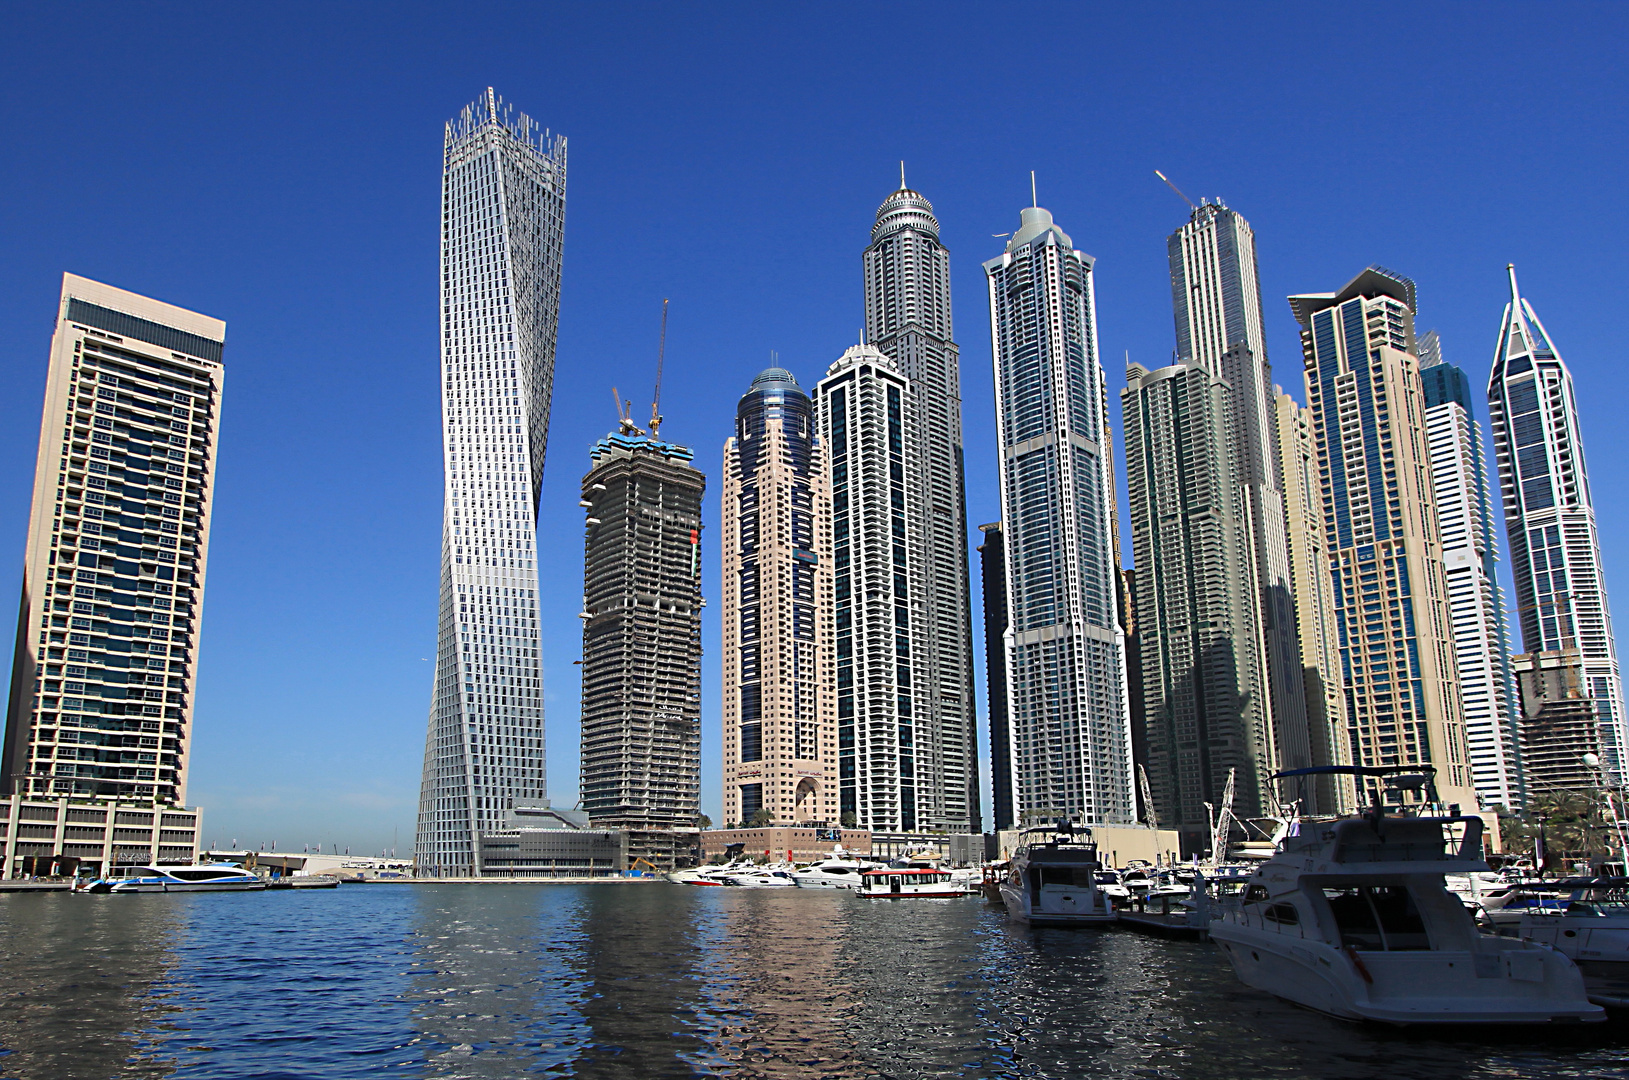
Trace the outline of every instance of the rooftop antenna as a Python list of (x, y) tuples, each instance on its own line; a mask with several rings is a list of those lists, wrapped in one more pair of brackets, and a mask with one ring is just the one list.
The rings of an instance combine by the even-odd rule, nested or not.
[(1038, 207), (1038, 200), (1036, 194), (1036, 186), (1035, 171), (1031, 170), (1032, 204), (1032, 208)]
[(665, 340), (669, 299), (663, 298), (662, 320), (657, 373), (651, 411), (650, 436), (654, 439), (658, 437), (659, 428), (663, 418), (659, 412), (659, 406), (665, 351)]
[(1168, 186), (1192, 208), (1197, 211), (1198, 207), (1160, 171), (1154, 170), (1156, 176)]
[(908, 190), (907, 188), (905, 176), (905, 166), (902, 159), (900, 162), (900, 190)]

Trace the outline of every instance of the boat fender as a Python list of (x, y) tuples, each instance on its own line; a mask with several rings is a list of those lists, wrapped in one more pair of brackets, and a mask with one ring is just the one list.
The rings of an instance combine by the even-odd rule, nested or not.
[(1345, 945), (1344, 951), (1358, 973), (1366, 984), (1372, 985), (1374, 980), (1370, 971), (1358, 955), (1354, 945)]

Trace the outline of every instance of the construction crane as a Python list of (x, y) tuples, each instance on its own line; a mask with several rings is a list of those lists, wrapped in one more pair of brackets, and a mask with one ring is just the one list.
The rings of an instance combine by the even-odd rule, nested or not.
[(1222, 799), (1222, 804), (1218, 812), (1209, 802), (1205, 803), (1208, 811), (1214, 811), (1212, 823), (1211, 852), (1212, 864), (1218, 865), (1226, 861), (1227, 850), (1233, 817), (1232, 810), (1235, 794), (1236, 768), (1230, 768)]
[(1144, 808), (1143, 817), (1144, 824), (1153, 829), (1158, 829), (1158, 820), (1151, 791), (1151, 787), (1144, 765), (1138, 764), (1137, 768), (1139, 784)]
[(659, 428), (663, 418), (659, 412), (659, 407), (665, 352), (665, 341), (669, 299), (663, 298), (663, 304), (658, 363), (649, 427), (650, 436), (654, 439), (658, 437)]
[(631, 419), (631, 401), (626, 401), (621, 397), (617, 388), (614, 385), (612, 389), (619, 420), (619, 432), (624, 436), (641, 436), (645, 434), (643, 430), (638, 428)]
[(1189, 205), (1191, 209), (1197, 210), (1199, 208), (1159, 170), (1154, 170), (1156, 176), (1168, 186)]

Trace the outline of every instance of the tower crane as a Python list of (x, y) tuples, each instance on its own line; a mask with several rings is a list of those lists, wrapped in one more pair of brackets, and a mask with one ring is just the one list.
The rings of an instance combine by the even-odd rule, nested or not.
[(669, 300), (664, 297), (663, 302), (661, 330), (657, 371), (649, 427), (650, 436), (654, 439), (658, 437), (659, 428), (663, 418), (659, 411), (659, 407), (665, 349), (665, 341)]

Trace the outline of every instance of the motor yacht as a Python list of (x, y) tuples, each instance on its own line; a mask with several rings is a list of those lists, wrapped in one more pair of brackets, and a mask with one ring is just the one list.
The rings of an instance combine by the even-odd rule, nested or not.
[(79, 890), (92, 893), (148, 893), (246, 891), (266, 889), (267, 883), (252, 873), (230, 864), (196, 864), (189, 866), (140, 866), (118, 867), (107, 877), (91, 883)]
[(862, 874), (858, 895), (868, 898), (899, 899), (918, 898), (945, 898), (963, 896), (969, 894), (966, 885), (956, 880), (952, 874), (943, 870), (919, 867), (911, 868), (890, 868), (868, 870)]
[(1588, 996), (1598, 1004), (1615, 1008), (1629, 1008), (1629, 878), (1574, 879), (1560, 883), (1568, 892), (1568, 898), (1562, 910), (1528, 910), (1520, 919), (1515, 932), (1521, 939), (1548, 945), (1572, 960), (1580, 968)]
[(873, 868), (871, 864), (834, 855), (834, 856), (796, 871), (792, 875), (797, 886), (802, 888), (829, 889), (841, 888), (852, 889), (860, 887), (862, 873)]
[(1216, 905), (1208, 934), (1223, 948), (1242, 982), (1287, 1000), (1341, 1018), (1399, 1024), (1519, 1024), (1601, 1020), (1605, 1013), (1588, 999), (1577, 967), (1559, 952), (1530, 942), (1481, 934), (1466, 907), (1444, 886), (1444, 875), (1488, 870), (1482, 855), (1483, 822), (1478, 817), (1436, 812), (1438, 803), (1429, 766), (1408, 775), (1396, 767), (1321, 766), (1278, 774), (1277, 778), (1328, 772), (1386, 778), (1394, 790), (1424, 789), (1418, 811), (1384, 806), (1379, 796), (1370, 810), (1353, 818), (1303, 822), (1251, 876), (1241, 896)]
[(747, 859), (738, 859), (719, 865), (671, 871), (665, 875), (666, 879), (675, 883), (702, 886), (724, 886), (728, 883), (724, 879), (727, 875), (755, 869), (757, 864)]
[(1108, 894), (1098, 887), (1097, 874), (1101, 869), (1096, 846), (1088, 829), (1078, 828), (1066, 820), (1051, 826), (1033, 826), (1022, 831), (1006, 877), (999, 888), (1010, 919), (1036, 926), (1108, 925), (1116, 921), (1112, 902)]
[(723, 875), (723, 883), (729, 886), (747, 888), (767, 888), (794, 887), (798, 884), (792, 877), (792, 868), (788, 866), (757, 866)]

